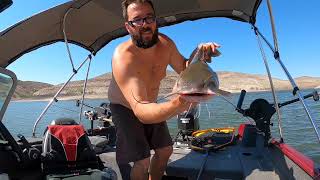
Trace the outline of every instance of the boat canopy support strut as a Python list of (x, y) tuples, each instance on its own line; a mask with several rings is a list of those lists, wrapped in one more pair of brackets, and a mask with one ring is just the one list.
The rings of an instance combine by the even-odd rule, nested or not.
[(88, 78), (91, 65), (91, 60), (90, 58), (86, 74), (86, 78), (83, 85), (83, 89), (81, 102), (81, 106), (79, 114), (79, 123), (81, 123), (82, 117), (82, 112), (84, 104), (84, 100), (87, 86)]
[(73, 10), (73, 8), (70, 8), (65, 14), (63, 20), (63, 26), (62, 33), (63, 31), (64, 40), (66, 47), (70, 62), (72, 67), (72, 71), (76, 73), (76, 71), (73, 61), (70, 50), (68, 41), (66, 33), (66, 20), (68, 15), (71, 10)]
[(265, 52), (264, 52), (261, 40), (257, 32), (257, 29), (259, 28), (254, 27), (255, 34), (257, 38), (258, 43), (263, 60), (263, 61), (265, 65), (268, 76), (269, 81), (272, 92), (274, 104), (275, 104), (275, 109), (277, 113), (278, 119), (278, 126), (280, 138), (281, 143), (282, 142), (284, 141), (283, 137), (282, 128), (282, 123), (280, 110), (278, 105), (276, 104), (279, 104), (278, 101), (275, 90), (273, 82), (272, 77), (267, 60)]
[(33, 128), (32, 135), (34, 138), (35, 136), (35, 134), (36, 128), (39, 122), (43, 117), (49, 108), (53, 103), (53, 102), (57, 102), (58, 101), (57, 98), (58, 96), (61, 92), (72, 79), (87, 61), (92, 59), (92, 55), (90, 53), (88, 56), (80, 65), (76, 70), (77, 71), (73, 71), (73, 72), (69, 78), (64, 84), (58, 91), (50, 101), (43, 111), (42, 112), (36, 121)]
[(273, 38), (274, 44), (274, 49), (272, 46), (267, 40), (260, 32), (258, 29), (259, 28), (254, 27), (254, 29), (257, 35), (259, 36), (264, 40), (271, 50), (273, 52), (275, 60), (278, 62), (286, 75), (289, 81), (293, 88), (293, 94), (294, 96), (297, 95), (309, 119), (313, 127), (319, 142), (320, 144), (320, 134), (318, 130), (318, 128), (313, 117), (310, 112), (309, 107), (306, 103), (301, 92), (300, 91), (299, 87), (297, 85), (289, 72), (282, 61), (281, 60), (278, 46), (277, 35), (276, 35), (274, 19), (273, 17), (271, 4), (270, 0), (267, 0), (267, 4), (269, 12), (269, 14), (271, 25)]

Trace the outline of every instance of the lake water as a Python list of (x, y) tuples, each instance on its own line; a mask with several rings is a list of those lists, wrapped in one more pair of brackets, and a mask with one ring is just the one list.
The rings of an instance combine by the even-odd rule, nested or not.
[[(284, 141), (310, 157), (318, 164), (320, 164), (320, 144), (319, 144), (311, 124), (300, 102), (299, 102), (282, 107), (281, 110), (282, 122)], [(4, 123), (11, 133), (15, 136), (20, 133), (26, 136), (31, 136), (34, 123), (48, 102), (11, 102), (4, 117)], [(246, 122), (248, 119), (235, 111), (234, 107), (219, 97), (216, 97), (205, 104), (201, 104), (200, 113), (200, 128), (203, 129), (214, 127), (225, 127), (229, 126), (238, 127), (239, 122), (240, 123)], [(53, 104), (39, 123), (36, 132), (37, 136), (41, 136), (45, 128), (52, 120), (63, 117), (79, 119), (79, 109), (81, 108), (75, 106), (75, 100), (69, 101), (60, 101)], [(248, 108), (251, 102), (257, 98), (264, 98), (271, 102), (272, 98), (271, 93), (261, 92), (255, 93), (247, 93), (242, 107), (243, 109)], [(316, 102), (311, 99), (307, 99), (307, 103), (310, 107), (312, 115), (315, 117), (317, 125), (320, 125), (320, 101)], [(281, 92), (278, 92), (279, 102), (283, 102), (293, 98), (291, 92), (285, 91)], [(274, 124), (272, 128), (272, 136), (278, 139), (278, 122), (276, 113), (271, 120)], [(171, 119), (168, 123), (171, 135), (177, 134), (177, 123), (176, 119)], [(102, 100), (86, 100), (86, 103), (92, 106), (99, 106), (102, 102), (106, 102), (107, 100), (100, 99)], [(228, 97), (233, 104), (237, 104), (239, 94), (234, 94), (230, 97)], [(89, 127), (89, 121), (82, 117), (82, 121), (86, 127)], [(311, 91), (305, 91), (304, 94), (305, 94)]]

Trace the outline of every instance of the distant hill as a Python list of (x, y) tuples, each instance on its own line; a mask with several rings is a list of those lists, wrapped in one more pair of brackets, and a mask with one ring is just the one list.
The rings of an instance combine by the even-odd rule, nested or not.
[[(225, 90), (232, 92), (240, 92), (243, 88), (247, 91), (265, 91), (270, 90), (270, 84), (266, 75), (247, 74), (243, 73), (233, 72), (218, 72), (218, 76), (220, 81), (220, 87)], [(15, 99), (40, 99), (53, 97), (63, 84), (56, 85), (52, 85), (44, 83), (35, 82), (29, 81), (19, 81), (16, 93), (15, 94)], [(88, 80), (86, 92), (86, 98), (107, 98), (107, 92), (110, 81), (112, 76), (111, 73), (107, 73)], [(82, 94), (84, 81), (71, 81), (61, 93), (59, 97), (72, 99), (76, 98), (80, 98)], [(159, 94), (162, 95), (171, 92), (173, 86), (178, 76), (175, 72), (168, 71), (166, 76), (161, 82)], [(320, 77), (308, 77), (304, 76), (295, 79), (300, 88), (314, 88), (320, 86)], [(273, 78), (274, 85), (277, 89), (284, 90), (290, 89), (292, 87), (288, 81), (275, 78)]]
[[(111, 78), (111, 73), (107, 73), (88, 80), (86, 91), (86, 97), (91, 98), (107, 98), (107, 91)], [(81, 81), (73, 81), (68, 84), (61, 92), (59, 97), (68, 98), (78, 98), (82, 96), (84, 82), (83, 80)], [(58, 85), (42, 88), (32, 94), (34, 95), (30, 98), (34, 98), (39, 99), (36, 97), (44, 98), (53, 97), (56, 93), (63, 85), (64, 84), (58, 84)]]
[(17, 84), (17, 87), (13, 96), (14, 99), (21, 99), (33, 97), (35, 92), (36, 92), (41, 89), (46, 88), (54, 86), (53, 85), (46, 83), (31, 81), (21, 81), (19, 80)]
[(315, 77), (304, 76), (300, 77), (295, 79), (295, 80), (299, 87), (300, 86), (301, 86), (305, 88), (320, 88), (320, 77)]
[[(240, 92), (243, 88), (247, 91), (263, 91), (270, 90), (270, 83), (267, 75), (258, 75), (241, 73), (233, 72), (218, 72), (218, 76), (220, 80), (220, 88), (228, 90), (232, 92)], [(288, 89), (291, 87), (288, 81), (275, 78), (272, 79), (274, 85), (276, 89), (280, 89), (283, 90)]]

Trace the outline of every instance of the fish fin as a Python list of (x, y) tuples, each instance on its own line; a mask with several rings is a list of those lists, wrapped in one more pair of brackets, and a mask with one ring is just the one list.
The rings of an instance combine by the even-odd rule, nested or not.
[(230, 96), (231, 94), (231, 92), (226, 91), (219, 89), (215, 91), (218, 95), (226, 96)]

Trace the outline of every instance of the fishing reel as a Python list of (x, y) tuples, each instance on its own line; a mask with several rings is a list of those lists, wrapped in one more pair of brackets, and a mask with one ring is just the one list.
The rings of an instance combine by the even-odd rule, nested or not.
[(91, 110), (84, 111), (84, 113), (83, 113), (86, 118), (92, 121), (97, 120), (101, 120), (110, 119), (112, 116), (110, 108), (108, 103), (101, 103), (100, 106), (96, 107), (91, 106), (87, 104), (80, 102), (80, 100), (77, 100), (76, 102), (76, 106), (79, 107), (82, 103), (82, 105), (91, 109)]
[(90, 110), (87, 110), (83, 112), (83, 114), (85, 117), (85, 118), (89, 120), (91, 125), (91, 131), (90, 129), (91, 134), (93, 133), (93, 129), (94, 121), (98, 121), (98, 123), (97, 127), (100, 129), (107, 128), (111, 126), (112, 120), (111, 121), (112, 116), (110, 108), (108, 103), (101, 103), (100, 106), (96, 107), (91, 106), (87, 104), (80, 102), (80, 100), (77, 100), (75, 105), (79, 107), (81, 104), (86, 107), (90, 108)]
[(83, 113), (87, 120), (88, 119), (91, 121), (98, 120), (98, 114), (94, 111), (84, 111), (84, 113)]

